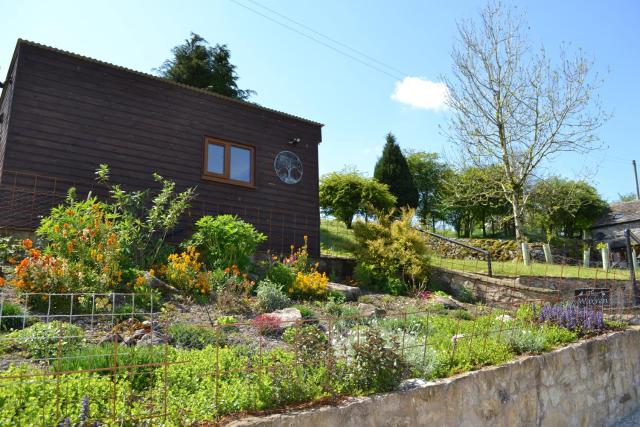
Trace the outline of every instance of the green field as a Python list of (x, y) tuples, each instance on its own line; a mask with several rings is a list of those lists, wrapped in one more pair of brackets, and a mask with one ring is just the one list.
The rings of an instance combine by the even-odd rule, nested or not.
[(322, 219), (320, 228), (321, 248), (322, 255), (334, 256), (353, 257), (355, 248), (357, 244), (352, 230), (346, 228), (345, 224), (337, 220)]
[[(525, 276), (567, 277), (606, 280), (629, 280), (629, 274), (628, 270), (610, 269), (607, 273), (601, 268), (585, 268), (581, 266), (548, 264), (544, 263), (532, 263), (529, 267), (520, 262), (511, 261), (503, 262), (493, 261), (492, 265), (493, 275), (498, 276), (508, 276), (512, 277)], [(335, 220), (321, 220), (321, 251), (323, 255), (352, 257), (357, 244), (352, 230), (348, 229), (342, 222)], [(478, 273), (487, 273), (487, 263), (480, 260), (467, 260), (444, 258), (432, 255), (432, 266)]]
[[(511, 261), (505, 262), (500, 262), (494, 261), (492, 264), (493, 276), (509, 276), (513, 277), (522, 276), (565, 277), (605, 280), (627, 280), (630, 278), (628, 270), (616, 269), (610, 269), (607, 273), (601, 268), (585, 268), (581, 266), (548, 264), (544, 263), (533, 263), (529, 266), (525, 266), (522, 262)], [(487, 273), (487, 262), (479, 260), (467, 260), (444, 258), (432, 256), (432, 265), (436, 267), (440, 267), (477, 273)]]

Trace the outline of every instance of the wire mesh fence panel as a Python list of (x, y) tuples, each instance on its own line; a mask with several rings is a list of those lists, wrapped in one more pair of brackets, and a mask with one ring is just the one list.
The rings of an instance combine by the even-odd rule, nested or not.
[[(0, 371), (0, 394), (4, 412), (15, 425), (53, 426), (64, 425), (122, 425), (188, 425), (206, 421), (221, 422), (240, 413), (260, 413), (282, 407), (303, 407), (311, 402), (336, 402), (347, 396), (395, 389), (403, 379), (416, 377), (432, 379), (504, 362), (520, 354), (534, 354), (604, 330), (604, 320), (630, 320), (637, 315), (632, 293), (627, 290), (625, 298), (631, 299), (625, 307), (608, 307), (604, 304), (581, 304), (558, 293), (544, 301), (519, 297), (515, 288), (504, 292), (505, 304), (465, 304), (446, 298), (405, 298), (402, 305), (389, 297), (378, 296), (377, 304), (389, 307), (365, 314), (344, 303), (340, 313), (329, 314), (327, 310), (318, 310), (313, 316), (266, 325), (245, 317), (231, 324), (205, 322), (188, 326), (201, 328), (214, 339), (205, 346), (189, 347), (174, 326), (176, 319), (137, 294), (0, 294), (0, 304), (14, 304), (27, 309), (17, 315), (0, 315), (4, 331), (0, 338), (3, 365)], [(235, 343), (237, 336), (251, 337), (241, 345)]]

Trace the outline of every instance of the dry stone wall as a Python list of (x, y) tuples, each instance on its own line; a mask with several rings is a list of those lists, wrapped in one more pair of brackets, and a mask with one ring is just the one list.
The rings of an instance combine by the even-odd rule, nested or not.
[(540, 426), (544, 427), (577, 426), (611, 426), (629, 414), (640, 405), (640, 330), (628, 330), (578, 343), (543, 355), (525, 357), (498, 367), (492, 367), (442, 380), (420, 384), (417, 388), (405, 391), (354, 399), (338, 407), (322, 407), (301, 412), (243, 419), (230, 424), (236, 427), (309, 427), (332, 426), (352, 427), (441, 426), (511, 426)]
[(535, 301), (542, 302), (573, 301), (577, 289), (607, 289), (609, 293), (609, 308), (627, 307), (633, 305), (633, 288), (630, 280), (603, 280), (550, 277), (522, 276), (514, 278), (508, 277), (489, 277), (484, 275), (440, 268), (434, 268), (430, 279), (433, 283), (443, 287), (455, 295), (460, 295), (463, 289), (471, 293), (479, 300), (488, 304), (507, 308), (515, 307), (524, 302)]

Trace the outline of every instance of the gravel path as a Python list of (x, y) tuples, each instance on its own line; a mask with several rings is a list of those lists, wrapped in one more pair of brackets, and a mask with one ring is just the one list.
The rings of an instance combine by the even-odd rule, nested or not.
[(640, 408), (634, 412), (627, 417), (615, 424), (614, 427), (633, 427), (640, 426)]

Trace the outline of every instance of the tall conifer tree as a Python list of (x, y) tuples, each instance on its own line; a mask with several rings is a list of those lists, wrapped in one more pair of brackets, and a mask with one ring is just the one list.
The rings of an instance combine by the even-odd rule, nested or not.
[(395, 137), (392, 133), (388, 133), (386, 137), (386, 143), (381, 157), (375, 165), (374, 174), (374, 178), (380, 182), (388, 185), (391, 193), (397, 197), (396, 207), (404, 207), (408, 206), (414, 208), (418, 206), (418, 192), (416, 188), (406, 159), (397, 143)]
[(217, 44), (213, 47), (209, 46), (208, 42), (198, 34), (192, 33), (190, 39), (172, 49), (173, 57), (165, 62), (159, 69), (161, 76), (179, 83), (185, 84), (230, 97), (245, 100), (256, 92), (250, 90), (245, 90), (238, 88), (237, 81), (236, 67), (230, 61), (230, 51), (226, 45)]

